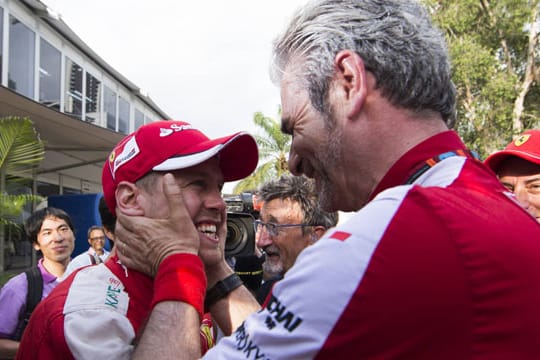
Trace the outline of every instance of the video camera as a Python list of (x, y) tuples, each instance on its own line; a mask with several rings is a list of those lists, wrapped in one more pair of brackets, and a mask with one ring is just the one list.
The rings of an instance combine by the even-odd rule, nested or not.
[(238, 195), (225, 195), (224, 198), (227, 208), (227, 236), (225, 246), (225, 257), (234, 257), (254, 254), (255, 244), (255, 233), (253, 225), (254, 220), (258, 217), (259, 211), (254, 207), (253, 194), (249, 193), (242, 193)]

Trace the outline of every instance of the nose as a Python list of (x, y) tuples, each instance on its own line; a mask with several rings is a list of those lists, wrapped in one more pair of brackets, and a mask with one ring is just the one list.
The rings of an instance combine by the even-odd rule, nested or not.
[(272, 244), (272, 240), (271, 236), (269, 236), (268, 232), (264, 227), (257, 231), (255, 236), (256, 244), (259, 248), (264, 248), (264, 247)]
[(205, 202), (205, 206), (208, 208), (212, 209), (216, 209), (220, 212), (224, 210), (226, 208), (226, 204), (222, 196), (220, 191), (213, 191), (207, 195)]
[(54, 242), (60, 242), (64, 240), (64, 233), (63, 235), (62, 231), (56, 230), (52, 233), (54, 234), (52, 238)]
[(289, 151), (288, 166), (289, 170), (293, 175), (298, 176), (302, 174), (301, 165), (301, 159), (297, 154), (294, 149), (293, 143), (292, 145), (291, 143), (290, 153)]

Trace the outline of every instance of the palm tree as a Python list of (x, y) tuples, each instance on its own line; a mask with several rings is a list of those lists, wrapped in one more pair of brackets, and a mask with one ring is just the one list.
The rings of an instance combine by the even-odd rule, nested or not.
[[(236, 194), (247, 191), (252, 191), (266, 181), (273, 178), (277, 178), (284, 173), (288, 173), (287, 160), (291, 144), (291, 136), (281, 132), (280, 123), (272, 118), (266, 116), (260, 112), (256, 112), (253, 119), (254, 123), (264, 131), (264, 135), (254, 135), (259, 148), (259, 161), (267, 161), (261, 163), (252, 175), (242, 180), (234, 187), (233, 192)], [(281, 109), (278, 109), (278, 116), (281, 117)]]
[(20, 226), (13, 220), (20, 215), (26, 203), (41, 200), (39, 196), (24, 194), (15, 195), (6, 193), (6, 184), (12, 184), (31, 177), (33, 170), (37, 168), (44, 157), (44, 145), (35, 129), (32, 121), (28, 118), (10, 117), (0, 118), (0, 271), (4, 271), (4, 226)]

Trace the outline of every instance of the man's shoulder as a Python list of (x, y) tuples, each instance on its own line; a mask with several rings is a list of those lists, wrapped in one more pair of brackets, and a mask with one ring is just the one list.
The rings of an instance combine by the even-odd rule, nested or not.
[(64, 307), (65, 313), (87, 309), (95, 309), (99, 308), (111, 310), (126, 315), (129, 302), (129, 295), (123, 282), (104, 264), (100, 264), (79, 270), (75, 275), (70, 278), (70, 283), (66, 293), (66, 301)]

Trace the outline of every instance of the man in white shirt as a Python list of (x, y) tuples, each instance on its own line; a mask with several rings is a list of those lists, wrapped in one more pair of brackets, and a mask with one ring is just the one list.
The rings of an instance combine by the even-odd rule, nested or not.
[(88, 241), (90, 245), (88, 251), (84, 252), (72, 259), (67, 268), (65, 273), (64, 278), (70, 275), (74, 271), (82, 267), (95, 264), (98, 264), (106, 260), (110, 253), (104, 248), (106, 236), (102, 226), (93, 225), (88, 230)]

